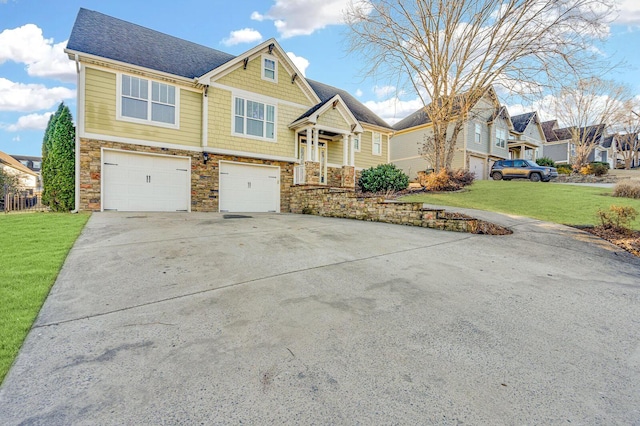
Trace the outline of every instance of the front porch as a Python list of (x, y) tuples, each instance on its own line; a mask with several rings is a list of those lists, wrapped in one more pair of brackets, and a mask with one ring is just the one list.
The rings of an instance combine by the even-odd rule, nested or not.
[(538, 151), (540, 147), (536, 144), (526, 141), (521, 141), (509, 141), (508, 146), (510, 157), (510, 159), (523, 159), (535, 161), (538, 157)]

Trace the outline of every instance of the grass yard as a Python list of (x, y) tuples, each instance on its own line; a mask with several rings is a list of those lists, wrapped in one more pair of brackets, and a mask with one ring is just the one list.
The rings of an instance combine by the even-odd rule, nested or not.
[[(488, 181), (477, 181), (465, 192), (409, 195), (402, 198), (403, 201), (417, 201), (426, 203), (484, 210), (530, 217), (551, 222), (570, 225), (595, 225), (599, 224), (596, 214), (598, 209), (608, 210), (611, 205), (630, 206), (640, 212), (640, 200), (636, 199), (611, 197), (611, 189), (548, 183), (535, 183), (527, 181)], [(631, 225), (635, 230), (640, 230), (640, 217)]]
[(0, 256), (0, 382), (1, 384), (19, 350), (55, 280), (68, 253), (89, 218), (89, 214), (33, 213), (23, 214), (0, 214), (1, 245)]

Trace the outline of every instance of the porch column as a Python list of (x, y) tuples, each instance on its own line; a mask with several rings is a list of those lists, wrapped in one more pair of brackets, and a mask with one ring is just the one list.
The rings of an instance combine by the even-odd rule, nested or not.
[(350, 140), (349, 135), (345, 134), (344, 133), (342, 137), (343, 147), (343, 166), (349, 164), (348, 161), (348, 145)]
[[(355, 166), (355, 156), (354, 139), (353, 134), (349, 136), (349, 142), (350, 152), (349, 165), (351, 166)], [(356, 132), (355, 136), (359, 138), (360, 138), (360, 134)], [(360, 144), (362, 144), (361, 138), (360, 140)]]
[(305, 161), (311, 161), (311, 153), (312, 133), (312, 129), (313, 128), (309, 127), (306, 130), (306, 138)]
[(314, 156), (313, 160), (315, 161), (319, 161), (319, 131), (316, 127), (313, 132), (314, 142)]

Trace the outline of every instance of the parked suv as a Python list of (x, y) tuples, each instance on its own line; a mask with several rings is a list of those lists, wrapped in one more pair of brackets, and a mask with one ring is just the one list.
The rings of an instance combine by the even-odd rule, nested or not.
[(557, 168), (545, 166), (540, 166), (533, 161), (529, 160), (516, 159), (514, 160), (501, 160), (494, 163), (491, 169), (491, 177), (495, 180), (510, 180), (514, 178), (522, 178), (529, 179), (533, 182), (538, 182), (540, 181), (547, 182), (554, 178), (558, 177)]

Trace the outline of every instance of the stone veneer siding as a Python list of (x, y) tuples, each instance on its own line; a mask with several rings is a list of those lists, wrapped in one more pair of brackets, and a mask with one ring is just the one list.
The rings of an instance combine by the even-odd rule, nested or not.
[(214, 154), (210, 154), (206, 165), (204, 164), (202, 152), (171, 149), (104, 141), (83, 138), (80, 142), (80, 210), (100, 211), (101, 205), (101, 147), (134, 152), (191, 157), (191, 211), (218, 212), (219, 176), (219, 160), (251, 164), (271, 165), (280, 167), (280, 206), (281, 212), (290, 212), (291, 189), (293, 185), (293, 163)]
[(328, 165), (327, 170), (327, 185), (333, 187), (341, 187), (342, 185), (342, 170), (341, 168), (329, 167)]
[(382, 197), (360, 197), (352, 190), (341, 188), (334, 188), (311, 186), (295, 186), (292, 191), (291, 202), (291, 212), (301, 214), (311, 214), (320, 216), (346, 218), (432, 228), (451, 231), (468, 232), (475, 232), (478, 227), (478, 220), (447, 217), (443, 210), (429, 209), (423, 207), (423, 203), (387, 201)]

